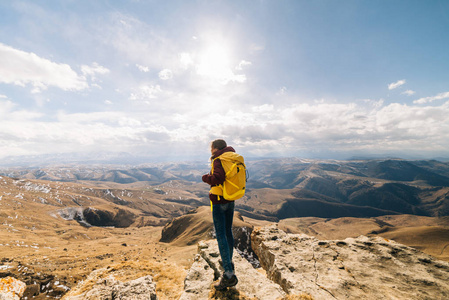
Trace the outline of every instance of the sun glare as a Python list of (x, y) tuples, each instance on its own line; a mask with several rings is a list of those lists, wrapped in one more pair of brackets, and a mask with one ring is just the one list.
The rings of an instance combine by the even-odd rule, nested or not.
[(199, 58), (199, 62), (197, 70), (198, 74), (222, 81), (226, 82), (233, 79), (234, 74), (231, 68), (231, 61), (229, 51), (223, 45), (214, 44), (207, 47), (200, 53)]

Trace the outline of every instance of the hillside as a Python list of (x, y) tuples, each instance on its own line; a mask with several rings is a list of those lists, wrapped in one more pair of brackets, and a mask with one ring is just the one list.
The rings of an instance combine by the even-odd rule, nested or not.
[[(78, 183), (66, 183), (37, 180), (14, 179), (1, 176), (0, 181), (0, 278), (11, 276), (28, 284), (24, 295), (30, 299), (58, 299), (79, 282), (85, 279), (92, 271), (105, 267), (121, 269), (125, 279), (140, 277), (140, 274), (154, 274), (159, 284), (158, 294), (166, 295), (166, 299), (173, 299), (180, 289), (184, 274), (195, 249), (187, 247), (171, 247), (159, 242), (162, 227), (158, 227), (174, 216), (180, 216), (191, 207), (164, 199), (168, 196), (178, 199), (189, 196), (188, 192), (178, 190), (175, 183), (167, 183), (159, 188), (155, 188), (144, 185), (137, 187), (119, 189), (115, 184), (97, 186)], [(167, 189), (162, 195), (160, 188)]]
[[(447, 216), (449, 212), (449, 179), (448, 164), (435, 161), (416, 161), (390, 160), (368, 161), (309, 161), (294, 159), (290, 159), (276, 163), (272, 161), (262, 161), (252, 164), (252, 178), (254, 185), (281, 192), (277, 198), (271, 193), (270, 200), (264, 200), (260, 193), (260, 189), (250, 189), (248, 196), (251, 201), (244, 203), (250, 207), (253, 195), (257, 197), (258, 205), (265, 202), (272, 202), (273, 198), (278, 199), (276, 209), (268, 209), (265, 214), (279, 219), (310, 216), (327, 218), (348, 217), (372, 217), (390, 214), (411, 214), (427, 216)], [(261, 210), (249, 208), (248, 215), (257, 213)], [(285, 195), (288, 190), (290, 195)]]

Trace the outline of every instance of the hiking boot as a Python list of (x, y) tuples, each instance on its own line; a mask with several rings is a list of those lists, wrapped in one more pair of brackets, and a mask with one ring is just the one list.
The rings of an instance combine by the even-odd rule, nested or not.
[(238, 282), (236, 275), (232, 275), (231, 278), (228, 278), (224, 273), (219, 283), (215, 285), (214, 284), (215, 289), (219, 291), (223, 291), (227, 289), (228, 287), (232, 287), (236, 285)]

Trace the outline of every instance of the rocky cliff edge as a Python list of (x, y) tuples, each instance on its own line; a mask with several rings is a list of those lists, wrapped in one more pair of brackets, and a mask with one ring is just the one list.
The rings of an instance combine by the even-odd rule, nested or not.
[(185, 280), (185, 290), (180, 299), (353, 299), (449, 299), (449, 263), (438, 260), (413, 248), (383, 238), (362, 236), (343, 240), (321, 240), (302, 234), (287, 234), (273, 225), (254, 230), (251, 237), (253, 249), (258, 256), (263, 270), (255, 269), (247, 262), (238, 256), (234, 255), (236, 270), (239, 280), (238, 285), (224, 293), (215, 291), (212, 286), (213, 281), (218, 279), (220, 272), (220, 259), (216, 241), (199, 242), (199, 252)]

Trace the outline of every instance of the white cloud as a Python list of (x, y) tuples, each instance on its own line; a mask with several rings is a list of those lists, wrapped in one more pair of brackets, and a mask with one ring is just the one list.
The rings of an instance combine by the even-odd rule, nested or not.
[(112, 112), (78, 113), (74, 114), (59, 112), (55, 121), (43, 121), (39, 120), (40, 115), (32, 112), (15, 110), (16, 106), (12, 102), (0, 101), (0, 113), (5, 114), (6, 118), (2, 118), (0, 129), (0, 157), (11, 155), (23, 155), (53, 153), (95, 151), (109, 151), (113, 149), (117, 151), (127, 151), (132, 152), (139, 149), (142, 151), (160, 142), (169, 140), (166, 128), (148, 121), (145, 115), (135, 117), (123, 112)]
[[(0, 120), (0, 124), (3, 124), (0, 128), (6, 132), (13, 129), (13, 128), (5, 125), (5, 122), (14, 122), (14, 128), (19, 128), (22, 122), (33, 121), (38, 118), (42, 117), (42, 113), (24, 110), (18, 110), (14, 109), (19, 105), (9, 100), (4, 101), (0, 101), (0, 115), (2, 116)], [(0, 143), (1, 145), (1, 140)]]
[(173, 78), (173, 72), (169, 69), (162, 69), (164, 70), (160, 71), (158, 75), (161, 80), (168, 80), (172, 78)]
[(12, 101), (8, 100), (4, 101), (0, 101), (0, 112), (2, 115), (2, 117), (7, 116), (10, 112), (16, 105)]
[(363, 107), (354, 103), (342, 104), (326, 103), (298, 104), (282, 107), (278, 107), (269, 113), (262, 113), (257, 109), (251, 114), (233, 118), (231, 113), (223, 116), (223, 118), (214, 120), (216, 126), (221, 134), (240, 141), (250, 149), (257, 150), (259, 154), (274, 152), (279, 153), (280, 149), (288, 150), (291, 155), (295, 153), (314, 152), (329, 153), (329, 148), (336, 152), (361, 151), (368, 153), (386, 153), (390, 151), (400, 152), (404, 150), (428, 153), (445, 150), (449, 145), (449, 123), (445, 120), (449, 110), (449, 102), (439, 107), (418, 107), (394, 103), (386, 106), (371, 106)]
[(412, 90), (407, 90), (405, 91), (400, 94), (404, 94), (410, 96), (414, 95), (416, 92)]
[(123, 115), (123, 113), (117, 112), (102, 112), (80, 113), (68, 113), (61, 111), (56, 115), (58, 122), (65, 123), (63, 122), (72, 123), (77, 123), (77, 122), (86, 124), (90, 124), (103, 123), (112, 124), (117, 123), (119, 118)]
[(264, 104), (260, 106), (254, 106), (252, 109), (253, 112), (258, 113), (267, 113), (271, 114), (274, 110), (274, 105), (270, 104)]
[(32, 88), (31, 93), (35, 94), (40, 93), (45, 90), (48, 89), (46, 88), (48, 87), (41, 82), (35, 82), (31, 85), (33, 85), (33, 90)]
[(238, 65), (236, 68), (236, 70), (241, 70), (239, 71), (244, 70), (242, 69), (246, 66), (248, 66), (252, 65), (252, 63), (248, 61), (242, 60)]
[[(329, 153), (329, 148), (336, 152), (363, 151), (370, 153), (378, 153), (408, 149), (430, 153), (437, 151), (445, 151), (449, 146), (449, 124), (446, 120), (449, 113), (449, 101), (439, 106), (417, 106), (394, 103), (383, 106), (382, 101), (371, 101), (366, 104), (349, 103), (343, 104), (324, 101), (320, 103), (298, 103), (290, 105), (267, 104), (245, 107), (229, 107), (220, 99), (223, 105), (214, 110), (191, 109), (169, 115), (163, 114), (158, 111), (150, 116), (147, 111), (133, 112), (58, 113), (55, 121), (49, 122), (40, 121), (41, 115), (30, 111), (18, 110), (18, 106), (9, 100), (0, 100), (0, 114), (6, 117), (1, 120), (0, 133), (0, 146), (0, 156), (6, 155), (16, 148), (18, 154), (30, 154), (45, 153), (49, 151), (70, 152), (84, 150), (105, 150), (113, 148), (119, 151), (143, 151), (152, 147), (157, 142), (159, 154), (165, 154), (169, 144), (175, 148), (182, 145), (206, 145), (210, 138), (221, 136), (243, 151), (255, 155), (262, 155), (281, 152), (287, 155), (301, 155), (301, 153)], [(137, 98), (151, 98), (155, 93), (160, 93), (160, 87), (144, 85)]]
[(413, 103), (418, 104), (423, 104), (432, 102), (436, 100), (440, 100), (449, 98), (449, 92), (444, 92), (446, 93), (441, 93), (435, 96), (421, 98), (417, 100), (413, 101)]
[(98, 84), (94, 83), (92, 83), (91, 86), (92, 87), (96, 88), (101, 90), (102, 88), (103, 87)]
[(406, 82), (406, 80), (404, 79), (402, 80), (398, 80), (397, 82), (391, 83), (388, 85), (388, 89), (391, 90), (395, 89), (405, 84)]
[(137, 92), (131, 94), (129, 98), (131, 100), (144, 100), (153, 99), (157, 98), (160, 93), (162, 93), (162, 89), (161, 89), (160, 85), (142, 85), (144, 86), (139, 87), (137, 91)]
[(95, 62), (90, 66), (86, 65), (82, 65), (81, 68), (82, 73), (86, 76), (90, 76), (93, 81), (97, 80), (96, 79), (96, 75), (99, 74), (103, 75), (108, 73), (111, 71)]
[(149, 67), (140, 65), (141, 64), (136, 64), (136, 66), (141, 72), (145, 72), (145, 73), (149, 72)]
[(85, 90), (88, 86), (84, 77), (78, 75), (69, 65), (65, 64), (56, 63), (44, 58), (39, 57), (35, 54), (15, 49), (9, 46), (0, 43), (0, 82), (22, 86), (29, 84), (33, 86), (32, 93), (38, 93), (45, 89), (49, 86), (53, 86), (67, 91), (72, 90)]

